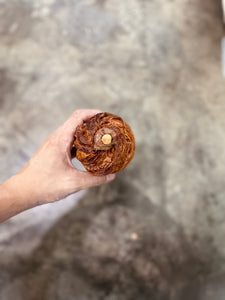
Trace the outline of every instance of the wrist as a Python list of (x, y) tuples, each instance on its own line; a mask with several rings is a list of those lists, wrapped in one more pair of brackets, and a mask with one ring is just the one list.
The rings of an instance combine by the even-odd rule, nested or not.
[(9, 179), (0, 185), (0, 208), (1, 206), (0, 215), (0, 222), (5, 220), (21, 212), (34, 206), (34, 203), (31, 203), (30, 198), (27, 194), (22, 183), (22, 179), (19, 174), (13, 176)]

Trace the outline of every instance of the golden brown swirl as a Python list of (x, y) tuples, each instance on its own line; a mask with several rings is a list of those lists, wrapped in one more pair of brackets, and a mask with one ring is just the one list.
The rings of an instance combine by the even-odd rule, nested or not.
[(83, 164), (87, 171), (95, 175), (105, 175), (118, 172), (126, 167), (133, 157), (135, 150), (135, 140), (131, 128), (118, 116), (106, 112), (102, 113), (99, 113), (89, 119), (81, 125), (76, 128), (74, 145), (77, 150), (76, 153), (76, 158)]

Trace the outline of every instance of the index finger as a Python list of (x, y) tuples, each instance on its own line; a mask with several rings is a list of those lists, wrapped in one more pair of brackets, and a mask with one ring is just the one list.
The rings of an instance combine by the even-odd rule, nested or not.
[(78, 109), (80, 110), (75, 110), (72, 114), (62, 126), (61, 125), (64, 134), (68, 137), (73, 137), (77, 126), (80, 125), (88, 119), (96, 114), (101, 112), (100, 110), (94, 109)]

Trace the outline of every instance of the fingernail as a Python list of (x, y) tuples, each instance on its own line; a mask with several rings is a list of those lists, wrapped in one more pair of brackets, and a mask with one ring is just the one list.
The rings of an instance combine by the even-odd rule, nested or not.
[(107, 181), (111, 181), (115, 179), (115, 174), (111, 174), (107, 175)]

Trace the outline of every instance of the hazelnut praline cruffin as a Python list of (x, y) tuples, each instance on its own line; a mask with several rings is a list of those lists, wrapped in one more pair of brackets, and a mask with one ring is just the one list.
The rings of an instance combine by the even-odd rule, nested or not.
[(125, 168), (134, 156), (135, 148), (135, 140), (131, 129), (127, 123), (120, 117), (107, 112), (103, 112), (95, 115), (76, 128), (75, 134), (74, 145), (76, 149), (76, 158), (82, 163), (86, 170), (94, 175), (105, 175), (117, 172)]

